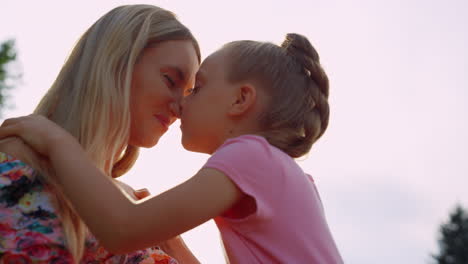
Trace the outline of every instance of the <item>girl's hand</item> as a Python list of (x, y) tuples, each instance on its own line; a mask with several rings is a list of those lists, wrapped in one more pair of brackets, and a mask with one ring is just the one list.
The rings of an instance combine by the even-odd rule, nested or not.
[(75, 138), (62, 128), (48, 119), (40, 115), (36, 115), (32, 115), (6, 119), (0, 127), (0, 139), (12, 136), (20, 137), (23, 141), (37, 152), (45, 156), (49, 156), (52, 147), (62, 143), (68, 143), (76, 141)]

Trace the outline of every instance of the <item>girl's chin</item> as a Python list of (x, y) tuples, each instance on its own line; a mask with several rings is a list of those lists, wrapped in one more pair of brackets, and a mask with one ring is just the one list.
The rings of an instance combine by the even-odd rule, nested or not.
[(182, 135), (182, 145), (184, 149), (188, 151), (192, 151), (197, 152), (196, 149), (197, 149), (196, 146), (195, 146), (188, 140), (187, 139), (187, 138), (183, 136), (185, 135)]
[(196, 145), (198, 144), (193, 144), (193, 142), (189, 142), (188, 140), (184, 140), (184, 138), (182, 138), (182, 145), (184, 149), (188, 151), (200, 153), (211, 154), (202, 146)]

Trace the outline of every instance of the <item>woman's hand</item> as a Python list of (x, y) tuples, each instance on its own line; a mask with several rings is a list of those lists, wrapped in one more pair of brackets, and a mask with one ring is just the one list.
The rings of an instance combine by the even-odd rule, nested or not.
[(75, 144), (74, 142), (79, 145), (75, 138), (62, 128), (48, 119), (40, 115), (31, 115), (7, 119), (3, 122), (0, 128), (0, 139), (12, 136), (20, 137), (23, 141), (41, 155), (49, 156), (51, 148), (58, 145), (58, 144), (67, 143), (66, 145), (71, 146), (68, 144)]
[(144, 188), (143, 189), (135, 190), (134, 193), (135, 197), (139, 200), (150, 196), (151, 194), (148, 189)]
[(180, 235), (179, 235), (160, 244), (159, 247), (166, 253), (177, 260), (179, 263), (188, 264), (200, 264), (200, 263), (193, 253), (190, 250), (185, 243)]
[(144, 188), (143, 189), (135, 190), (129, 185), (121, 181), (114, 179), (114, 181), (119, 188), (125, 193), (130, 196), (133, 200), (137, 201), (150, 196), (151, 195), (148, 189)]

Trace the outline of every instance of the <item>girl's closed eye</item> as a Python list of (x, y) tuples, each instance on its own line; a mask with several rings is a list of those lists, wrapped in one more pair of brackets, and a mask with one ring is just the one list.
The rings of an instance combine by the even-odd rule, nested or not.
[(201, 86), (198, 85), (194, 86), (194, 87), (187, 90), (187, 93), (190, 94), (195, 94), (199, 91), (200, 87)]

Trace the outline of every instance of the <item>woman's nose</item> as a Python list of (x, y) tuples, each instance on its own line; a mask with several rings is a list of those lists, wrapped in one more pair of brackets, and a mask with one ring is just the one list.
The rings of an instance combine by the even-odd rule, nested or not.
[(184, 97), (183, 92), (180, 92), (179, 89), (175, 89), (177, 90), (174, 90), (173, 95), (172, 93), (173, 100), (170, 104), (170, 110), (172, 113), (176, 118), (180, 118), (181, 110), (181, 103)]
[(180, 101), (178, 102), (179, 101), (174, 101), (172, 102), (171, 102), (169, 106), (170, 106), (170, 110), (173, 116), (177, 118), (180, 118), (181, 112), (181, 106)]

